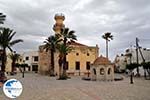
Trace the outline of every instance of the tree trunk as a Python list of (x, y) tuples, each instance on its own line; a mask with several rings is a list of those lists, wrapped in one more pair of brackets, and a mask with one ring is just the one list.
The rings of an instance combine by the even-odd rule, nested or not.
[(66, 72), (66, 53), (63, 60), (63, 75), (66, 76), (67, 75)]
[(61, 74), (61, 73), (62, 69), (61, 71), (62, 67), (60, 65), (59, 67), (59, 79), (60, 79), (62, 75)]
[(1, 71), (4, 72), (5, 72), (6, 64), (7, 57), (6, 56), (6, 48), (3, 49), (2, 58), (2, 62)]
[(106, 38), (106, 56), (108, 59), (108, 40)]
[(50, 76), (55, 76), (54, 73), (54, 50), (51, 49), (51, 65), (50, 72)]
[(60, 57), (58, 62), (59, 66), (59, 79), (60, 79), (62, 75), (61, 71), (62, 73), (62, 66), (63, 62), (62, 64), (62, 58)]
[[(66, 76), (67, 76), (66, 71), (66, 52), (64, 52), (63, 65), (63, 75)], [(64, 46), (66, 46), (67, 39), (65, 37), (64, 40)]]

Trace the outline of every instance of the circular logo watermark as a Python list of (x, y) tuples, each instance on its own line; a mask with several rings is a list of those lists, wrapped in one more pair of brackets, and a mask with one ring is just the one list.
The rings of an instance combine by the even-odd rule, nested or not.
[(23, 88), (21, 82), (15, 79), (9, 79), (11, 80), (7, 80), (3, 86), (3, 90), (6, 96), (10, 98), (16, 98), (21, 95)]

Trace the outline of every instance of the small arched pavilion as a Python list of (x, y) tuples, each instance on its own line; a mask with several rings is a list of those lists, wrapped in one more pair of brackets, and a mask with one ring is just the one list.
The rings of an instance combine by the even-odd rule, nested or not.
[(91, 80), (106, 80), (110, 81), (108, 80), (113, 81), (114, 79), (114, 66), (112, 62), (111, 64), (111, 62), (108, 58), (101, 56), (97, 58), (91, 66)]

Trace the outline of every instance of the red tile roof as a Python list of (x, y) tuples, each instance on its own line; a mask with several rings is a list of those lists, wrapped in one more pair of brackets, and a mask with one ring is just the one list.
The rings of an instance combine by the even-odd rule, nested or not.
[(101, 65), (112, 64), (110, 60), (108, 58), (101, 56), (99, 57), (94, 61), (93, 65)]
[(75, 41), (71, 41), (67, 44), (69, 45), (82, 46), (86, 46), (87, 48), (87, 45), (82, 44)]

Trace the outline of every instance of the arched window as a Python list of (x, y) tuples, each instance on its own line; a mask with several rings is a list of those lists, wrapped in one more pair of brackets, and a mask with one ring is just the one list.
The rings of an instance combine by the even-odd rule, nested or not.
[(109, 68), (108, 71), (108, 76), (111, 72), (111, 68)]
[(104, 75), (104, 68), (100, 68), (100, 75)]
[(97, 69), (93, 68), (94, 75), (96, 75), (96, 70)]

